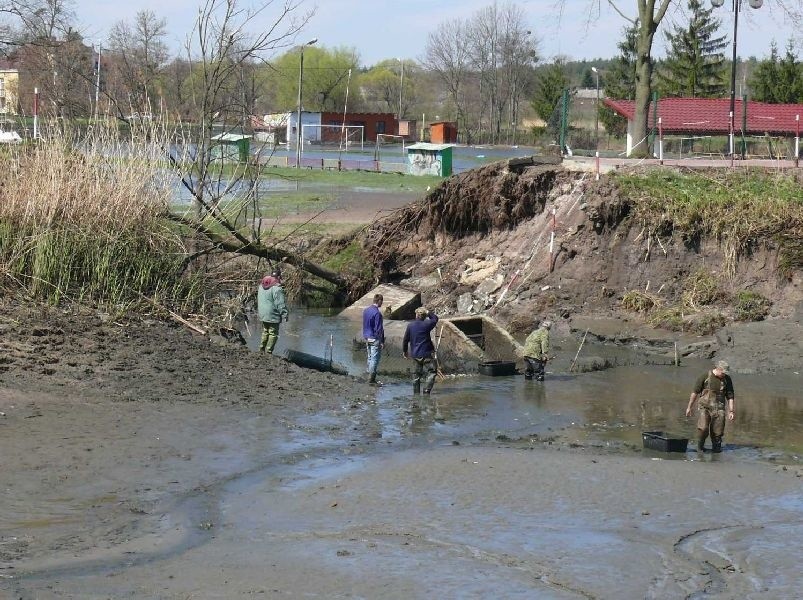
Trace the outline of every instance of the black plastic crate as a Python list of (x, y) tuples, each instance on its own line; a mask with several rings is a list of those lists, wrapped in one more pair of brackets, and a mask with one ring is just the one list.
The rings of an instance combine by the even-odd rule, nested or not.
[(685, 453), (687, 450), (688, 438), (673, 437), (669, 434), (662, 431), (648, 431), (642, 432), (643, 444), (644, 448), (664, 452), (678, 452)]
[(508, 361), (496, 360), (494, 361), (487, 361), (479, 363), (478, 370), (480, 374), (490, 376), (510, 376), (516, 374), (516, 365), (515, 361)]

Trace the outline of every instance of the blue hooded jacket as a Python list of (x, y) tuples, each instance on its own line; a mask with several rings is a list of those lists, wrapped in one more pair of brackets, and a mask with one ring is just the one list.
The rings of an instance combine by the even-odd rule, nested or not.
[[(417, 319), (408, 323), (404, 336), (402, 347), (405, 354), (413, 358), (423, 358), (430, 357), (435, 351), (431, 338), (430, 333), (435, 327), (438, 321), (438, 317), (433, 312), (429, 312), (427, 319), (422, 320)], [(408, 345), (412, 351), (408, 353)]]

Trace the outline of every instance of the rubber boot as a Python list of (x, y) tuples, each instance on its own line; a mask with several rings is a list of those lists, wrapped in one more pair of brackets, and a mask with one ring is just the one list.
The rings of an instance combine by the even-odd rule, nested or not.
[(716, 440), (712, 438), (712, 452), (715, 453), (721, 453), (722, 451), (722, 443), (720, 438)]
[(697, 452), (701, 453), (704, 452), (704, 447), (705, 441), (707, 436), (703, 436), (702, 434), (698, 433), (697, 440)]
[(368, 383), (372, 385), (375, 385), (376, 383), (376, 378), (377, 376), (375, 372), (373, 372), (369, 374), (369, 379)]
[(420, 382), (414, 382), (413, 385), (413, 393), (415, 394), (419, 394), (421, 390)]

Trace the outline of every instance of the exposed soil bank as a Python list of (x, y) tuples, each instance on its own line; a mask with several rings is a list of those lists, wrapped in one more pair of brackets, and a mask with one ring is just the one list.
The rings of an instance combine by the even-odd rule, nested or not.
[[(628, 344), (635, 343), (661, 354), (673, 353), (677, 341), (680, 355), (704, 358), (725, 355), (735, 361), (734, 368), (747, 372), (798, 369), (803, 311), (803, 277), (799, 270), (784, 278), (778, 275), (779, 247), (770, 240), (756, 241), (752, 252), (736, 262), (733, 273), (726, 273), (727, 255), (717, 240), (702, 240), (690, 245), (680, 232), (658, 235), (627, 218), (633, 202), (623, 197), (607, 176), (596, 182), (592, 175), (545, 166), (516, 169), (499, 162), (452, 178), (425, 198), (373, 224), (364, 239), (370, 255), (379, 257), (385, 274), (421, 292), (424, 303), (438, 310), (439, 315), (491, 314), (512, 332), (526, 335), (540, 318), (549, 317), (558, 322), (558, 327), (583, 334), (586, 328), (599, 339)], [(646, 292), (666, 306), (680, 306), (690, 278), (697, 273), (710, 273), (721, 295), (720, 302), (680, 312), (678, 332), (651, 327), (643, 314), (622, 310), (624, 296), (633, 291)], [(737, 321), (732, 299), (744, 289), (771, 299), (772, 305), (765, 321), (754, 323)], [(709, 336), (692, 333), (702, 329), (715, 332)]]

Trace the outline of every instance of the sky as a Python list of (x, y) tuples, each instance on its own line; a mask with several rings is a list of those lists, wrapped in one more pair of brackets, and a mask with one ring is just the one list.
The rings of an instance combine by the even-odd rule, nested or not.
[[(301, 10), (315, 10), (314, 14), (296, 41), (302, 43), (317, 37), (319, 46), (356, 48), (364, 67), (389, 58), (419, 59), (423, 56), (428, 34), (441, 23), (470, 17), (479, 10), (493, 4), (492, 0), (301, 0)], [(565, 0), (563, 13), (557, 9), (558, 0), (516, 0), (515, 4), (522, 8), (531, 29), (538, 39), (541, 56), (548, 61), (559, 54), (575, 60), (615, 57), (618, 53), (617, 44), (626, 21), (601, 0), (602, 7), (598, 15), (588, 13), (595, 0)], [(167, 21), (169, 46), (177, 53), (182, 47), (202, 0), (131, 0), (127, 2), (110, 2), (106, 0), (76, 0), (76, 15), (87, 40), (95, 43), (104, 41), (114, 23), (121, 20), (132, 21), (137, 11), (148, 10)], [(775, 39), (780, 49), (784, 49), (789, 39), (794, 37), (799, 56), (803, 59), (803, 33), (797, 31), (773, 3), (778, 0), (766, 0), (761, 10), (750, 9), (745, 1), (739, 17), (737, 50), (740, 57), (755, 56), (760, 59), (768, 56), (770, 41)], [(722, 22), (721, 33), (730, 39), (733, 29), (733, 15), (731, 0), (726, 0), (724, 6), (714, 11)], [(273, 5), (254, 22), (264, 28), (276, 18), (277, 8), (287, 0), (273, 0)], [(618, 4), (625, 14), (635, 14), (635, 0), (619, 0)], [(660, 32), (656, 37), (655, 56), (663, 56), (663, 36)], [(672, 11), (661, 28), (672, 21), (679, 22), (677, 13)], [(261, 2), (240, 0), (241, 7), (255, 6)], [(730, 47), (724, 52), (730, 56)]]

